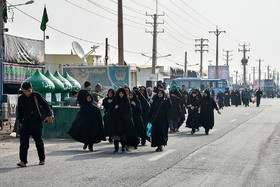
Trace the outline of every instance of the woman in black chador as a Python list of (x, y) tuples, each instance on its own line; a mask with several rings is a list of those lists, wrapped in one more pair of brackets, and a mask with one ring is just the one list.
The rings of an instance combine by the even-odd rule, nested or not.
[[(137, 98), (134, 92), (135, 91), (130, 91), (129, 96), (130, 101), (132, 109), (132, 113), (134, 125), (135, 129), (137, 133), (137, 136), (142, 139), (145, 139), (144, 132), (144, 126), (142, 116), (142, 111), (141, 102)], [(136, 149), (137, 149), (137, 146), (133, 147)]]
[(136, 147), (139, 143), (139, 142), (132, 118), (132, 111), (129, 99), (124, 88), (119, 88), (116, 93), (115, 97), (113, 98), (112, 105), (113, 110), (112, 114), (113, 128), (113, 136), (115, 149), (114, 153), (118, 153), (119, 146), (119, 142), (121, 142), (122, 146), (122, 152), (126, 152), (127, 146), (131, 146)]
[(198, 129), (200, 127), (199, 120), (199, 116), (198, 111), (200, 106), (200, 102), (198, 98), (197, 99), (196, 91), (192, 91), (191, 95), (190, 95), (188, 100), (187, 103), (188, 113), (188, 117), (186, 123), (186, 127), (188, 127), (192, 129), (191, 134), (194, 134), (196, 129)]
[(207, 136), (208, 134), (210, 129), (212, 129), (214, 125), (214, 111), (213, 111), (215, 108), (220, 115), (220, 112), (215, 101), (214, 100), (210, 95), (210, 93), (207, 89), (206, 91), (205, 89), (204, 94), (201, 100), (201, 109), (200, 113), (201, 127), (202, 125), (205, 129), (205, 132)]
[(102, 105), (104, 106), (104, 114), (103, 119), (104, 123), (105, 135), (108, 136), (109, 136), (109, 142), (112, 143), (112, 132), (113, 134), (112, 125), (113, 121), (112, 120), (112, 101), (115, 94), (115, 91), (113, 89), (109, 89), (108, 92), (107, 96), (103, 101)]
[(146, 134), (148, 121), (148, 117), (150, 110), (151, 107), (149, 102), (148, 101), (143, 95), (140, 91), (136, 90), (135, 93), (137, 98), (140, 100), (142, 109), (142, 114), (143, 124), (144, 126), (143, 133), (141, 140), (141, 144), (144, 145), (146, 144), (146, 140), (147, 138)]
[(99, 108), (92, 104), (92, 98), (90, 94), (88, 94), (84, 97), (85, 101), (84, 103), (81, 107), (77, 115), (75, 120), (72, 124), (72, 126), (68, 132), (68, 133), (71, 137), (77, 141), (84, 143), (84, 149), (88, 147), (90, 151), (93, 151), (93, 144), (101, 142), (101, 140), (106, 140), (103, 128), (101, 112)]
[(149, 116), (149, 120), (152, 124), (151, 133), (151, 146), (154, 147), (159, 147), (155, 150), (159, 152), (163, 150), (162, 147), (167, 145), (168, 137), (169, 120), (171, 103), (169, 94), (168, 96), (167, 94), (167, 99), (165, 99), (165, 92), (162, 90), (158, 90), (154, 100), (152, 104), (151, 110)]
[(219, 89), (219, 93), (218, 93), (216, 98), (218, 101), (219, 109), (223, 109), (224, 105), (224, 93), (220, 90)]

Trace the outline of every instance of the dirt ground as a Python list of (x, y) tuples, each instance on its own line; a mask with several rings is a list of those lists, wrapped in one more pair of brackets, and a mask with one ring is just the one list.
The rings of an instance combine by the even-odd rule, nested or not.
[(8, 125), (8, 122), (3, 122), (3, 128), (2, 130), (0, 125), (0, 140), (14, 138), (9, 135), (13, 132), (13, 127), (10, 127), (10, 125)]

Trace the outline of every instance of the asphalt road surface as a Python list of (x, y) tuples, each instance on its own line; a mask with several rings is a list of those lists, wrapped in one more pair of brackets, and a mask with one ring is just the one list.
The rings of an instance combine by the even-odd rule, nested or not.
[(163, 152), (155, 152), (155, 148), (151, 148), (149, 144), (124, 154), (113, 154), (113, 145), (106, 142), (101, 143), (94, 146), (94, 152), (84, 151), (81, 143), (67, 140), (45, 140), (46, 158), (46, 166), (39, 166), (37, 154), (33, 141), (31, 141), (28, 157), (29, 162), (27, 168), (18, 168), (15, 164), (19, 162), (18, 153), (19, 139), (0, 140), (0, 186), (98, 186), (198, 186), (280, 186), (280, 104), (280, 100), (274, 99), (263, 99), (259, 108), (252, 104), (248, 109), (242, 106), (224, 108), (221, 115), (215, 114), (215, 126), (207, 137), (203, 129), (192, 136), (190, 130), (182, 126), (179, 133), (169, 134), (168, 146), (164, 148)]

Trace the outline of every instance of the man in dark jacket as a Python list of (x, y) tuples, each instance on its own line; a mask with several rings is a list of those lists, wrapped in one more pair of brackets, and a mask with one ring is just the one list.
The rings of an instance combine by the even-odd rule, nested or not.
[(23, 82), (22, 87), (24, 93), (18, 99), (18, 118), (20, 129), (20, 161), (17, 165), (21, 167), (26, 167), (28, 150), (29, 146), (29, 138), (31, 134), (35, 142), (40, 161), (38, 165), (44, 165), (45, 161), (44, 144), (42, 138), (42, 114), (39, 108), (42, 108), (45, 112), (47, 117), (43, 120), (47, 123), (51, 123), (52, 119), (52, 112), (49, 105), (45, 99), (44, 99), (40, 93), (33, 91), (32, 84), (29, 82)]
[(259, 88), (255, 95), (256, 95), (257, 102), (256, 100), (257, 107), (259, 107), (261, 98), (263, 94), (263, 92), (259, 89), (261, 88)]
[(79, 105), (81, 106), (81, 105), (85, 104), (85, 98), (88, 93), (90, 93), (91, 89), (91, 83), (89, 81), (85, 81), (84, 85), (84, 89), (83, 89), (79, 91), (77, 100)]

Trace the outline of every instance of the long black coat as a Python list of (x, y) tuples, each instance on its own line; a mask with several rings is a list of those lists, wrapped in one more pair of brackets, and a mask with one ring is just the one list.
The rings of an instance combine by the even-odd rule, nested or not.
[(224, 102), (225, 106), (230, 106), (231, 104), (230, 105), (230, 100), (231, 96), (229, 91), (225, 91), (224, 95), (225, 97), (225, 98)]
[(214, 109), (216, 109), (217, 111), (218, 108), (216, 103), (212, 97), (206, 96), (208, 97), (203, 97), (201, 100), (201, 105), (200, 118), (200, 122), (201, 126), (202, 126), (206, 129), (212, 129), (214, 125)]
[(138, 99), (140, 100), (142, 112), (141, 111), (142, 115), (142, 117), (145, 130), (146, 129), (148, 122), (148, 117), (151, 107), (150, 103), (148, 101), (143, 95), (140, 91), (136, 90), (135, 93), (137, 96), (138, 94)]
[(140, 101), (136, 98), (133, 98), (132, 102), (133, 101), (134, 101), (136, 105), (137, 106), (135, 106), (131, 104), (132, 109), (132, 113), (134, 125), (138, 137), (144, 138), (145, 133), (144, 132), (144, 125), (142, 117), (142, 109)]
[[(196, 129), (200, 127), (199, 120), (198, 108), (200, 107), (200, 102), (198, 98), (196, 97), (194, 97), (190, 96), (188, 100), (187, 105), (188, 109), (188, 117), (186, 123), (186, 127), (192, 128)], [(189, 105), (191, 105), (196, 108), (192, 109), (190, 108), (192, 107), (188, 107)]]
[[(178, 121), (179, 117), (181, 117), (181, 106), (180, 108), (181, 97), (182, 97), (179, 91), (177, 90), (175, 90), (175, 92), (170, 91), (170, 99), (172, 103), (172, 105), (170, 109), (170, 120), (173, 121)], [(172, 96), (173, 93), (176, 96)]]
[(106, 97), (103, 101), (102, 105), (104, 106), (104, 114), (103, 118), (104, 124), (105, 135), (108, 136), (112, 136), (113, 134), (113, 128), (112, 111), (113, 109), (111, 103), (108, 102), (108, 100), (112, 100), (113, 98)]
[(170, 99), (165, 99), (156, 97), (153, 103), (152, 104), (151, 110), (149, 116), (149, 120), (150, 122), (152, 118), (158, 111), (158, 114), (155, 119), (154, 121), (156, 121), (152, 124), (151, 135), (151, 145), (152, 147), (163, 146), (167, 145), (168, 137), (169, 119), (171, 103)]
[(223, 108), (224, 106), (224, 93), (220, 92), (216, 95), (218, 96), (216, 97), (218, 101), (219, 108)]
[[(118, 97), (118, 91), (112, 102), (112, 108), (113, 108), (112, 112), (113, 128), (113, 136), (116, 136), (125, 137), (128, 146), (136, 146), (140, 143), (139, 142), (136, 131), (134, 125), (132, 115), (132, 111), (130, 103), (126, 95), (122, 98)], [(115, 108), (116, 105), (118, 105), (118, 109)]]
[(92, 104), (93, 103), (84, 102), (79, 111), (74, 122), (73, 122), (71, 127), (68, 133), (71, 137), (77, 141), (88, 144), (101, 142), (101, 140), (106, 140), (104, 130), (103, 131), (102, 117), (100, 109)]

